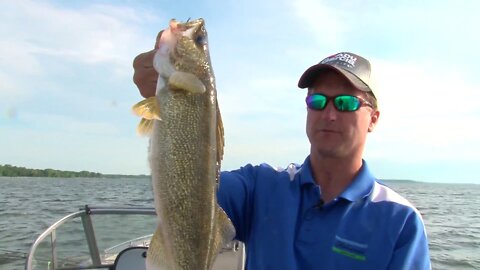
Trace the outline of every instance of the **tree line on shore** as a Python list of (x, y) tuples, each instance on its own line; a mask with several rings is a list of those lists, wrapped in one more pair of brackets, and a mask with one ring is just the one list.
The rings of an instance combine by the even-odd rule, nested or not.
[(141, 174), (139, 175), (133, 175), (111, 174), (104, 174), (96, 172), (82, 171), (77, 172), (73, 171), (66, 171), (51, 169), (34, 169), (22, 167), (14, 166), (7, 164), (5, 165), (0, 165), (0, 177), (4, 176), (7, 177), (46, 177), (50, 178), (54, 177), (71, 178), (122, 178), (126, 177), (131, 178), (145, 178), (150, 176), (148, 175)]
[(84, 171), (77, 172), (71, 171), (64, 171), (52, 169), (33, 169), (22, 167), (18, 167), (7, 164), (5, 165), (0, 165), (0, 176), (17, 177), (21, 176), (28, 177), (63, 177), (67, 178), (74, 177), (101, 177), (105, 176), (100, 173)]

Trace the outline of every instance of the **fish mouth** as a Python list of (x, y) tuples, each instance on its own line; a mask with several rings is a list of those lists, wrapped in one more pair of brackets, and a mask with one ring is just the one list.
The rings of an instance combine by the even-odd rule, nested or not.
[(193, 39), (193, 36), (198, 32), (204, 27), (204, 20), (202, 18), (191, 21), (188, 21), (184, 23), (174, 20), (176, 19), (171, 19), (169, 23), (169, 27), (164, 30), (160, 38), (159, 45), (159, 50), (161, 54), (167, 57), (169, 53), (173, 51), (176, 46), (177, 42), (183, 37), (185, 37), (189, 39)]
[(200, 28), (204, 26), (204, 20), (201, 18), (192, 21), (188, 21), (184, 23), (174, 20), (176, 19), (171, 19), (169, 23), (169, 27), (164, 31), (160, 39), (160, 46), (164, 51), (164, 53), (175, 47), (177, 39), (182, 36), (189, 38), (191, 38)]
[(171, 20), (169, 24), (169, 30), (173, 33), (178, 35), (182, 35), (186, 37), (191, 38), (195, 32), (196, 33), (200, 28), (200, 27), (204, 26), (204, 19), (200, 18), (195, 20), (190, 21), (190, 20), (184, 23), (179, 22), (174, 19)]

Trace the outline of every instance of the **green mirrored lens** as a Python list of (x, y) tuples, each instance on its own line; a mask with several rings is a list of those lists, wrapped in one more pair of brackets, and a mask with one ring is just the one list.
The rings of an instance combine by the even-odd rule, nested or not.
[(326, 97), (322, 95), (314, 94), (316, 95), (311, 95), (307, 96), (306, 101), (308, 107), (312, 109), (318, 110), (322, 110), (325, 108), (327, 101), (327, 97)]
[(335, 97), (334, 102), (336, 108), (340, 111), (354, 111), (358, 110), (361, 105), (360, 100), (356, 97), (354, 96), (343, 95)]

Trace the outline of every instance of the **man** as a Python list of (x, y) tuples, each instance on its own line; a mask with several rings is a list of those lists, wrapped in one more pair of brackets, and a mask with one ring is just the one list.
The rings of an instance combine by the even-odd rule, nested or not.
[[(249, 164), (237, 170), (221, 173), (221, 184), (218, 193), (218, 202), (230, 217), (236, 229), (236, 238), (246, 244), (247, 260), (245, 269), (369, 269), (431, 269), (427, 238), (423, 222), (419, 212), (406, 200), (390, 189), (380, 184), (372, 174), (362, 157), (367, 134), (373, 131), (380, 115), (374, 90), (370, 86), (370, 63), (363, 57), (350, 53), (338, 53), (325, 59), (305, 71), (298, 83), (299, 88), (308, 88), (306, 100), (307, 110), (306, 132), (311, 145), (310, 154), (301, 165), (290, 164), (286, 170), (279, 171), (265, 164), (254, 166)], [(144, 97), (154, 96), (157, 75), (151, 66), (154, 51), (139, 55), (134, 61), (135, 74), (134, 80)]]

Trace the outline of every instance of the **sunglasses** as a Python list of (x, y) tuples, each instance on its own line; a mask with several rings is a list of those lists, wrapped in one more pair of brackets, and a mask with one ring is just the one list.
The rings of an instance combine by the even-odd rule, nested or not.
[(350, 112), (357, 111), (360, 107), (364, 106), (368, 106), (373, 108), (372, 104), (367, 101), (363, 98), (350, 95), (339, 95), (332, 97), (317, 93), (306, 96), (306, 101), (307, 107), (314, 110), (324, 110), (330, 100), (333, 100), (334, 107), (341, 112)]

